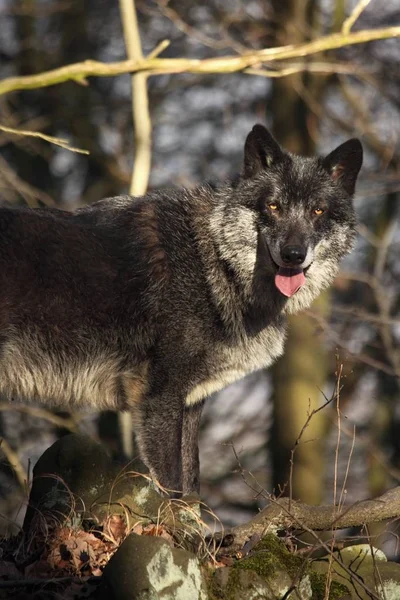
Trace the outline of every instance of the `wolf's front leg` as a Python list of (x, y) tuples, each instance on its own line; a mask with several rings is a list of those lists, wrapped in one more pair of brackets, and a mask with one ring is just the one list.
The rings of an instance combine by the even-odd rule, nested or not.
[(204, 402), (202, 401), (190, 406), (185, 407), (183, 415), (182, 444), (182, 483), (183, 495), (190, 495), (194, 492), (198, 494), (200, 490), (200, 477), (198, 439), (199, 426)]
[(140, 423), (136, 435), (142, 459), (148, 467), (153, 478), (173, 496), (180, 495), (182, 491), (182, 465), (181, 448), (184, 400), (168, 393), (150, 395), (143, 399), (140, 408)]

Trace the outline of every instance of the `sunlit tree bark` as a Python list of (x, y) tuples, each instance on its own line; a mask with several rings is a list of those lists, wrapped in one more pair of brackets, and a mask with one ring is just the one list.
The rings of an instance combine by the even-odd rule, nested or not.
[[(308, 411), (317, 407), (324, 401), (320, 390), (324, 387), (327, 373), (327, 358), (313, 322), (308, 315), (299, 315), (289, 319), (289, 332), (285, 353), (272, 370), (274, 391), (273, 395), (274, 417), (271, 442), (273, 473), (273, 486), (277, 494), (289, 479), (291, 451), (306, 420)], [(293, 152), (308, 155), (315, 151), (315, 144), (310, 135), (310, 128), (315, 129), (315, 116), (311, 114), (297, 91), (304, 85), (317, 100), (321, 93), (321, 78), (317, 86), (311, 74), (298, 74), (274, 81), (269, 113), (273, 116), (273, 128), (275, 136), (283, 146)], [(323, 447), (324, 424), (325, 416), (323, 411), (313, 417), (294, 456), (295, 464), (291, 486), (292, 496), (308, 503), (319, 503), (322, 499), (322, 477), (324, 468)], [(276, 34), (276, 44), (300, 43), (310, 38), (311, 29), (316, 19), (315, 2), (298, 2), (294, 0), (273, 0), (278, 28)], [(325, 294), (318, 299), (319, 310), (326, 309), (329, 297)], [(287, 486), (285, 493), (290, 493)]]

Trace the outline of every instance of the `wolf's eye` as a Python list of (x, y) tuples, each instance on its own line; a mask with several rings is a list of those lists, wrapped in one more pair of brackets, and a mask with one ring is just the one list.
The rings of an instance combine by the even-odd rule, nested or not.
[(315, 210), (314, 208), (314, 213), (315, 215), (320, 216), (324, 213), (324, 209), (320, 208), (316, 208)]
[(275, 203), (269, 203), (268, 206), (272, 211), (277, 211), (278, 209), (278, 205)]

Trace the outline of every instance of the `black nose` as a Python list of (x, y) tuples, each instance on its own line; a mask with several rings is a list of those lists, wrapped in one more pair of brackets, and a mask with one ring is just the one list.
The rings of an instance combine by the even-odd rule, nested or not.
[(281, 257), (284, 263), (288, 265), (299, 265), (304, 262), (306, 255), (306, 251), (303, 247), (296, 245), (285, 245), (281, 250)]

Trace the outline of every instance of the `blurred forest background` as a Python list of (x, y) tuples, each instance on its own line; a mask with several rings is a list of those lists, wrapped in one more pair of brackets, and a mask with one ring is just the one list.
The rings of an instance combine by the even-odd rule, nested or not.
[[(360, 221), (358, 244), (332, 289), (318, 300), (312, 310), (291, 320), (285, 356), (268, 372), (257, 373), (220, 393), (206, 405), (200, 442), (203, 498), (226, 524), (243, 522), (265, 502), (263, 491), (289, 493), (307, 503), (331, 503), (336, 490), (349, 502), (376, 495), (400, 481), (400, 364), (399, 193), (400, 79), (398, 38), (346, 47), (284, 64), (294, 74), (282, 77), (277, 63), (254, 69), (253, 73), (177, 74), (152, 76), (147, 79), (152, 127), (152, 166), (149, 188), (174, 185), (192, 186), (201, 181), (225, 179), (240, 171), (244, 139), (255, 122), (266, 123), (282, 145), (293, 152), (325, 154), (352, 135), (362, 138), (366, 156), (358, 186), (356, 206)], [(129, 190), (135, 148), (132, 122), (131, 77), (127, 75), (90, 78), (85, 86), (72, 81), (41, 89), (15, 92), (0, 96), (0, 126), (40, 132), (70, 140), (73, 146), (89, 150), (88, 156), (31, 137), (17, 136), (0, 129), (0, 197), (2, 205), (54, 205), (67, 210)], [(337, 31), (356, 5), (348, 0), (209, 0), (204, 4), (182, 0), (143, 0), (136, 3), (143, 52), (146, 56), (164, 39), (171, 40), (161, 57), (204, 58), (240, 54), (254, 50), (312, 40)], [(0, 78), (33, 74), (90, 58), (106, 62), (124, 60), (126, 53), (118, 1), (86, 2), (79, 0), (0, 0)], [(27, 476), (38, 457), (58, 437), (76, 429), (101, 439), (117, 457), (122, 451), (118, 417), (112, 414), (57, 413), (0, 401), (0, 531), (22, 521), (27, 495)], [(372, 29), (400, 23), (399, 2), (374, 0), (366, 5), (352, 30)], [(394, 553), (396, 546), (395, 525), (389, 525), (392, 533), (381, 537)], [(299, 441), (298, 437), (310, 414), (333, 395), (333, 402), (312, 416)]]

